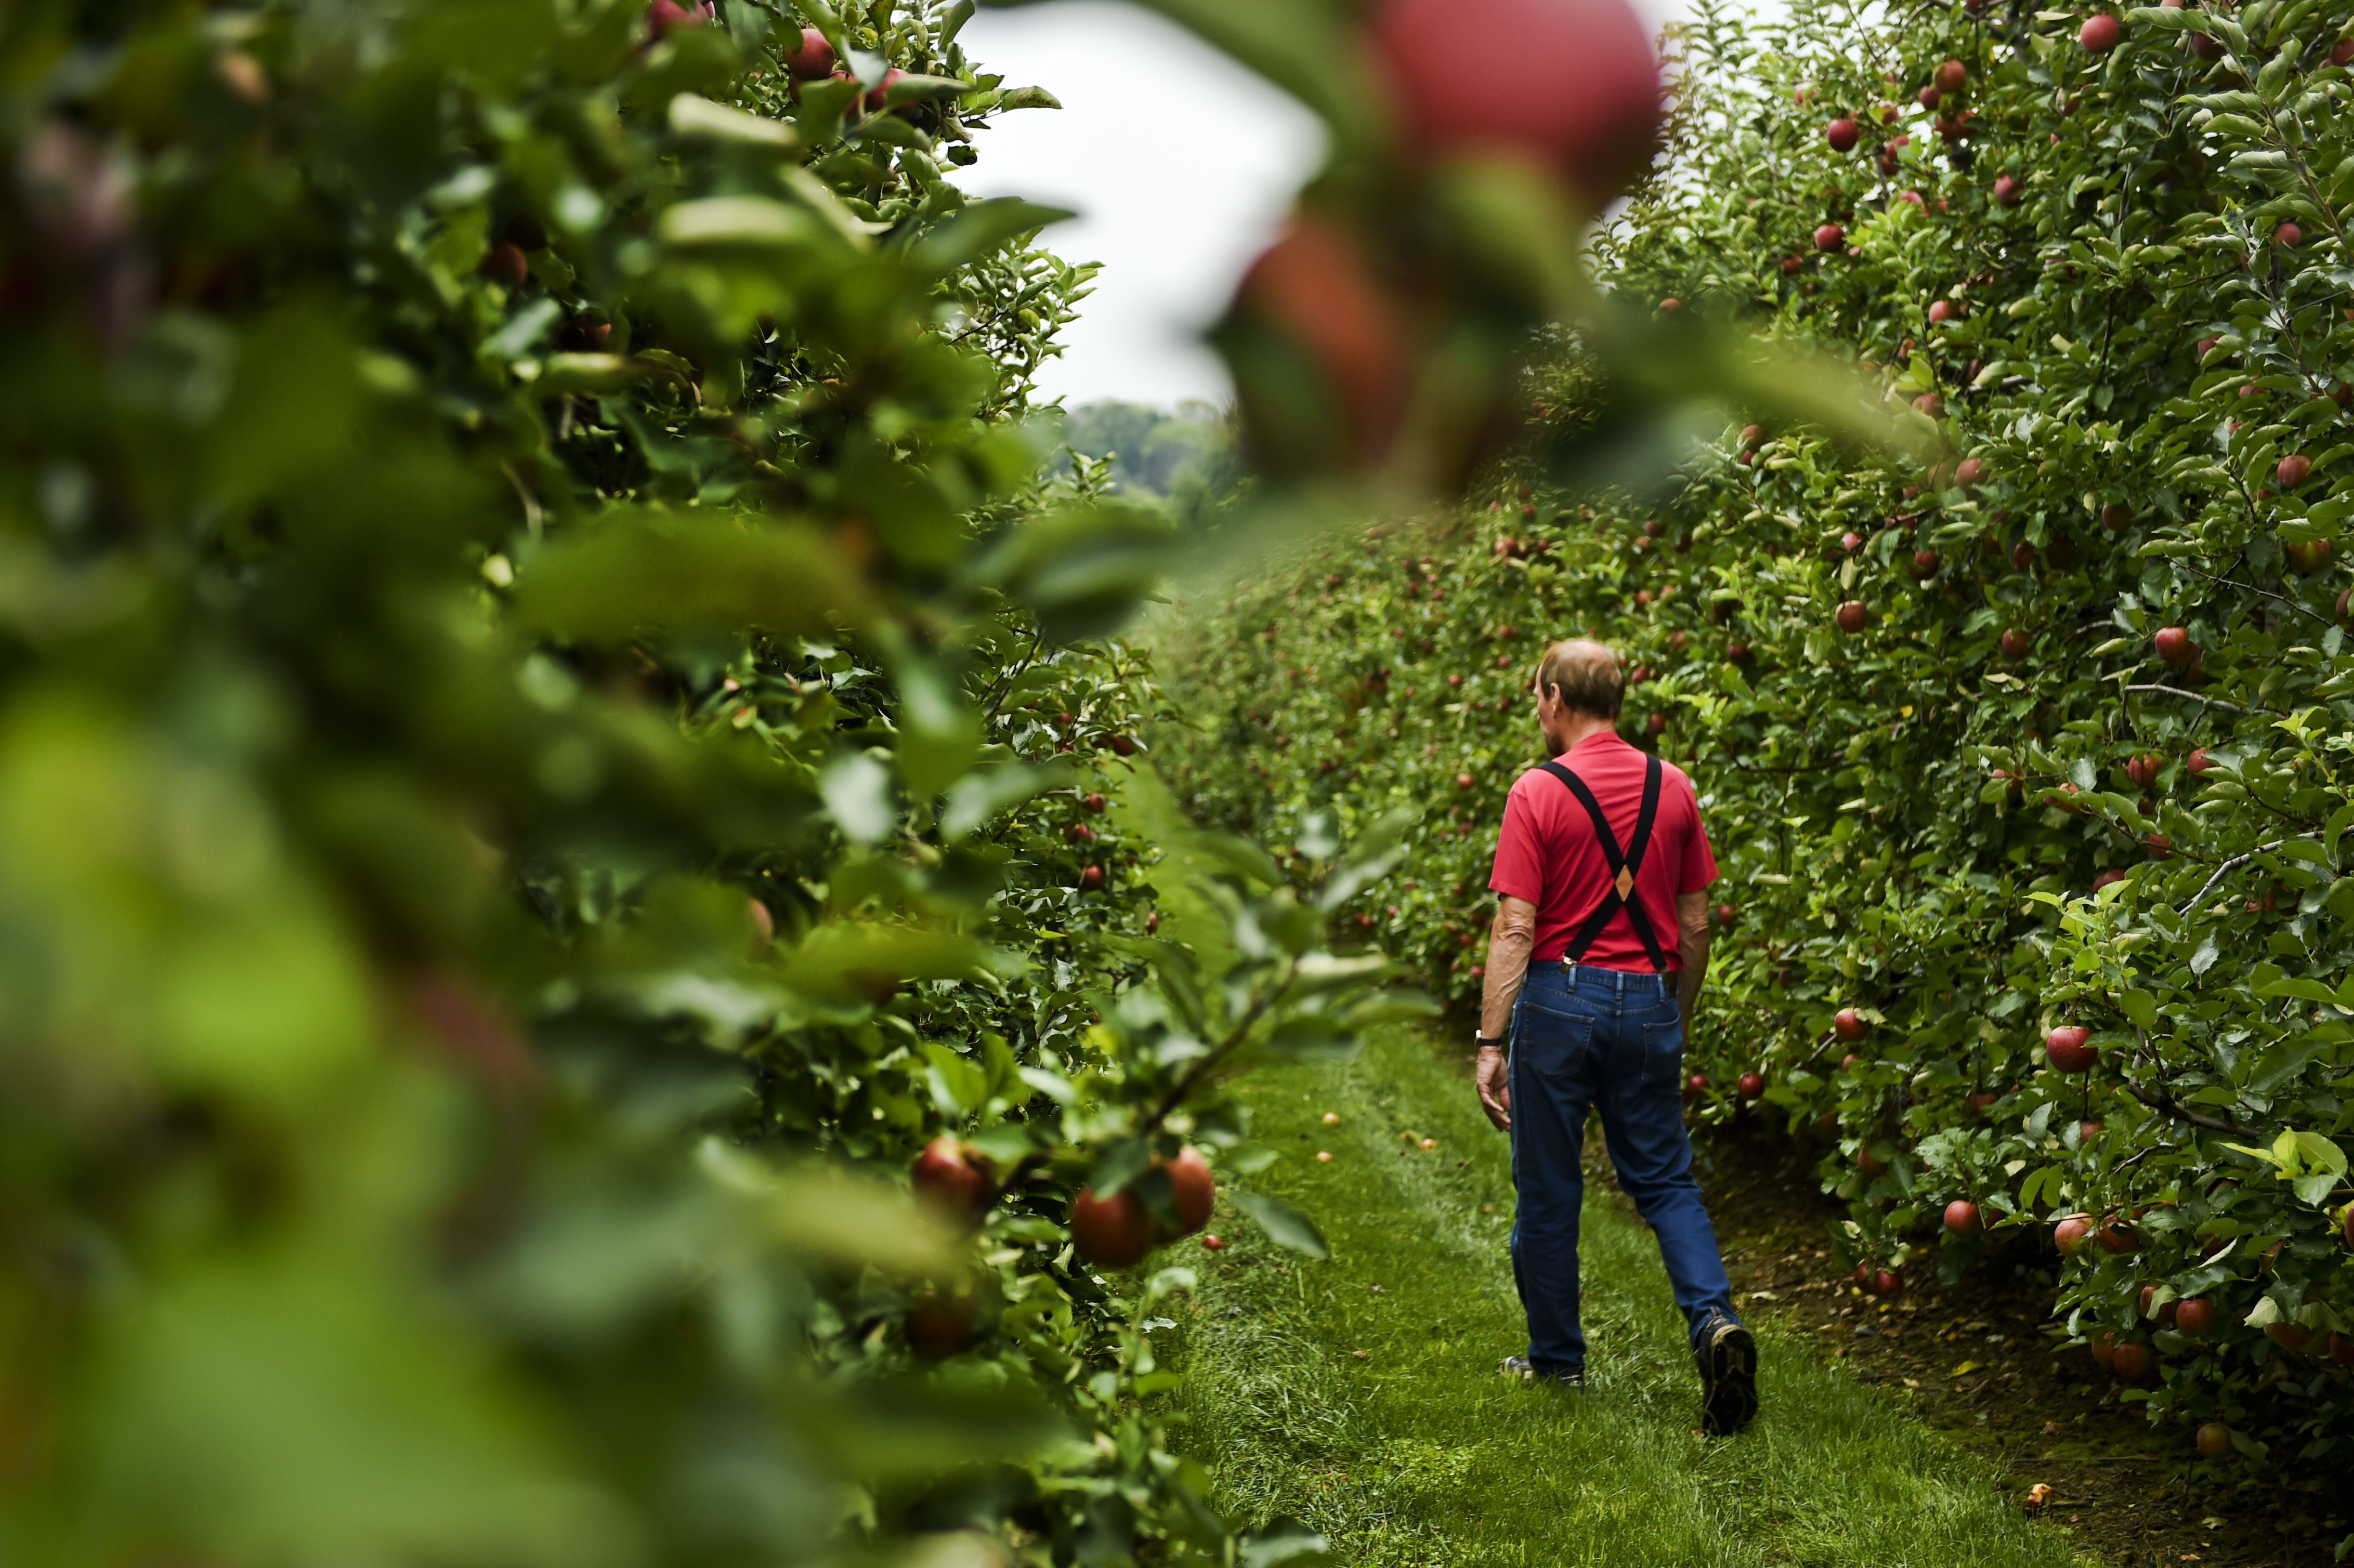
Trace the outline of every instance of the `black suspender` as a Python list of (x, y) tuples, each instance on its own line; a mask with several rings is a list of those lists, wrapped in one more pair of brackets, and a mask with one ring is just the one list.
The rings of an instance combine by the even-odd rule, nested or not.
[(1585, 782), (1562, 764), (1549, 760), (1540, 766), (1568, 787), (1586, 810), (1614, 880), (1597, 905), (1571, 938), (1564, 956), (1568, 962), (1578, 963), (1614, 917), (1623, 909), (1658, 973), (1668, 971), (1666, 958), (1648, 913), (1635, 893), (1635, 881), (1650, 842), (1663, 776), (1662, 766), (1657, 757), (1648, 757), (1638, 822), (1629, 846), (1623, 854), (1600, 804)]

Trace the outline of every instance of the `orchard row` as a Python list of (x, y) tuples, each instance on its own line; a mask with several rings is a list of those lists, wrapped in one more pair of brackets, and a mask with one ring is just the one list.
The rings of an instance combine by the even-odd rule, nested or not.
[[(1352, 907), (1341, 934), (1387, 948), (1462, 1006), (1475, 995), (1492, 902), (1483, 890), (1504, 789), (1538, 756), (1526, 683), (1545, 638), (1589, 632), (1619, 645), (1631, 672), (1625, 730), (1693, 772), (1723, 866), (1717, 955), (1691, 1047), (1694, 1117), (1769, 1116), (1808, 1147), (1848, 1210), (1840, 1266), (1886, 1294), (1922, 1268), (1957, 1277), (1994, 1250), (2049, 1258), (2062, 1279), (2055, 1311), (2197, 1461), (2226, 1478), (2322, 1476), (2354, 1441), (2354, 1278), (2344, 1226), (2354, 1052), (2354, 885), (2340, 840), (2354, 819), (2354, 680), (2340, 555), (2354, 330), (2339, 275), (2349, 141), (2343, 8), (2258, 3), (2234, 11), (2151, 8), (2085, 19), (1960, 7), (1859, 39), (1843, 16), (1803, 5), (1785, 26), (1706, 13), (1688, 29), (1673, 180), (1646, 191), (1604, 238), (1606, 280), (1671, 345), (1733, 324), (1834, 363), (1797, 367), (1838, 429), (1784, 414), (1731, 419), (1660, 491), (1627, 491), (1588, 456), (1641, 424), (1626, 371), (1569, 344), (1524, 388), (1555, 428), (1492, 479), (1483, 502), (1318, 547), (1230, 592), (1198, 596), (1168, 633), (1172, 769), (1203, 813), (1269, 839), (1414, 805), (1423, 815), (1404, 881)], [(1849, 375), (1882, 413), (1880, 442), (1855, 440)]]

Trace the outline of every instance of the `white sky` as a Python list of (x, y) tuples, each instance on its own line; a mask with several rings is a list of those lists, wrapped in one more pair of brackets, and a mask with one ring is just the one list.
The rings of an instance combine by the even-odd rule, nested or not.
[[(1321, 128), (1291, 100), (1158, 16), (1110, 0), (1066, 0), (1058, 4), (980, 11), (960, 38), (978, 68), (1004, 74), (1010, 86), (1040, 85), (1057, 96), (1064, 110), (1012, 112), (977, 140), (981, 160), (960, 181), (974, 196), (1016, 195), (1079, 211), (1080, 217), (1048, 232), (1048, 245), (1070, 260), (1105, 264), (1080, 319), (1066, 332), (1065, 354), (1041, 373), (1042, 392), (1076, 405), (1105, 397), (1168, 405), (1191, 397), (1223, 402), (1231, 389), (1221, 366), (1197, 338), (1222, 312), (1244, 268), (1277, 228), (1296, 190), (1321, 158)], [(1677, 0), (1635, 0), (1656, 26), (1682, 9)]]

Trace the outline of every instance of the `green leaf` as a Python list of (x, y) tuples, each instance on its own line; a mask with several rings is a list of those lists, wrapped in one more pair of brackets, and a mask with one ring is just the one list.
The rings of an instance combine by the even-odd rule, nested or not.
[(1272, 1241), (1288, 1249), (1320, 1260), (1330, 1258), (1330, 1248), (1320, 1230), (1306, 1215), (1282, 1201), (1265, 1194), (1236, 1190), (1229, 1194), (1233, 1202), (1250, 1217)]

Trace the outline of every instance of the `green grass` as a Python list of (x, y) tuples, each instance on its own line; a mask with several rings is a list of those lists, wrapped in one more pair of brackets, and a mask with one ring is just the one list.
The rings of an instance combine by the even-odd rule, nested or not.
[(1650, 1234), (1609, 1194), (1590, 1192), (1583, 1246), (1590, 1383), (1583, 1394), (1519, 1388), (1493, 1375), (1495, 1361), (1524, 1346), (1505, 1249), (1511, 1200), (1505, 1141), (1479, 1118), (1466, 1078), (1422, 1035), (1404, 1030), (1381, 1034), (1354, 1065), (1267, 1072), (1246, 1085), (1261, 1136), (1287, 1154), (1259, 1182), (1320, 1217), (1334, 1247), (1330, 1264), (1290, 1259), (1220, 1213), (1233, 1245), (1201, 1267), (1203, 1287), (1184, 1327), (1180, 1441), (1212, 1469), (1225, 1508), (1248, 1520), (1288, 1513), (1321, 1531), (1346, 1564), (1843, 1564), (2052, 1568), (2080, 1562), (2063, 1531), (2025, 1520), (1980, 1464), (1783, 1335), (1761, 1335), (1763, 1413), (1749, 1435), (1721, 1442), (1697, 1436), (1697, 1380)]
[[(1761, 1334), (1763, 1413), (1749, 1435), (1720, 1442), (1697, 1435), (1697, 1379), (1650, 1234), (1611, 1194), (1590, 1189), (1583, 1247), (1590, 1383), (1583, 1393), (1517, 1387), (1493, 1375), (1497, 1361), (1525, 1347), (1505, 1248), (1511, 1205), (1507, 1144), (1480, 1117), (1467, 1077), (1422, 1031), (1384, 1031), (1354, 1064), (1266, 1071), (1243, 1084), (1260, 1137), (1284, 1154), (1256, 1183), (1316, 1215), (1334, 1246), (1329, 1264), (1278, 1252), (1225, 1204), (1214, 1223), (1229, 1250), (1195, 1255), (1203, 1284), (1183, 1320), (1172, 1422), (1182, 1446), (1208, 1466), (1228, 1514), (1251, 1522), (1288, 1514), (1325, 1533), (1347, 1565), (1870, 1565), (1873, 1568), (2057, 1568), (2086, 1562), (2057, 1526), (2028, 1522), (1983, 1465), (1772, 1329)], [(1147, 772), (1124, 794), (1118, 821), (1164, 846), (1163, 929), (1215, 959), (1214, 917), (1182, 884), (1186, 830), (1161, 782)]]

